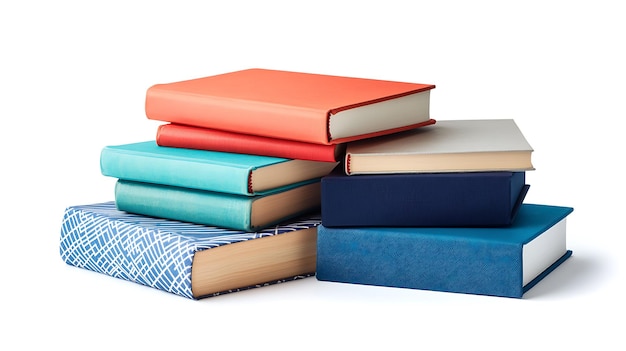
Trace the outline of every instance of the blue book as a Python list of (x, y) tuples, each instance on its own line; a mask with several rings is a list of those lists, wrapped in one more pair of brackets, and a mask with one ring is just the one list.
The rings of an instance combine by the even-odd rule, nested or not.
[(65, 210), (60, 233), (60, 256), (67, 264), (193, 299), (213, 296), (311, 276), (315, 272), (316, 227), (321, 223), (319, 213), (293, 220), (262, 231), (254, 232), (239, 231), (131, 214), (117, 210), (114, 201), (98, 204), (71, 206)]
[(319, 212), (321, 199), (319, 179), (305, 181), (290, 187), (279, 189), (273, 192), (255, 196), (239, 195), (149, 183), (131, 181), (119, 179), (115, 185), (115, 201), (118, 209), (132, 213), (194, 223), (247, 231), (257, 231), (306, 213)]
[(566, 247), (566, 218), (574, 209), (569, 207), (523, 204), (513, 224), (508, 227), (476, 228), (406, 228), (399, 227), (371, 228), (329, 228), (322, 225), (318, 227), (316, 276), (317, 280), (372, 285), (519, 298), (573, 254)]
[(120, 179), (227, 193), (250, 196), (260, 195), (312, 179), (318, 179), (327, 174), (336, 166), (338, 162), (329, 162), (289, 159), (255, 155), (159, 146), (154, 140), (128, 144), (107, 146), (102, 149), (100, 157), (100, 167), (103, 175)]
[(460, 227), (465, 226), (506, 226), (511, 224), (529, 188), (525, 183), (525, 172), (473, 172), (378, 174), (348, 176), (339, 165), (335, 170), (321, 179), (322, 193), (322, 222), (325, 227), (382, 226), (403, 226), (407, 227), (426, 226)]

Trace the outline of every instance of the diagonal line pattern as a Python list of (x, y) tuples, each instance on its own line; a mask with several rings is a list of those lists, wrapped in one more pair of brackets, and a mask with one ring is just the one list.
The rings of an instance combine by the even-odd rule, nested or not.
[(132, 214), (117, 210), (114, 201), (106, 203), (68, 207), (65, 212), (61, 227), (60, 248), (60, 256), (67, 264), (152, 287), (189, 298), (194, 298), (191, 291), (191, 266), (195, 252), (234, 243), (316, 226), (321, 222), (320, 214), (257, 232), (246, 232)]

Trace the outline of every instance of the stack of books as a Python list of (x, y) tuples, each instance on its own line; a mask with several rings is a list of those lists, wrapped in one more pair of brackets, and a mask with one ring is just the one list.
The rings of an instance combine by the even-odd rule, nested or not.
[(306, 213), (318, 210), (320, 205), (320, 178), (330, 172), (336, 164), (332, 162), (311, 161), (212, 151), (160, 146), (153, 140), (121, 145), (107, 146), (101, 151), (100, 164), (103, 175), (117, 178), (114, 195), (117, 208), (127, 212), (245, 231), (258, 231)]
[(100, 157), (102, 175), (117, 178), (112, 202), (67, 207), (62, 223), (60, 253), (65, 263), (194, 299), (207, 297), (316, 275), (318, 280), (327, 281), (512, 297), (520, 297), (572, 254), (565, 246), (565, 220), (572, 208), (523, 203), (528, 189), (524, 173), (532, 169), (532, 149), (513, 120), (435, 120), (430, 117), (430, 93), (434, 85), (261, 69), (252, 69), (152, 86), (146, 92), (146, 118), (161, 121), (154, 140), (103, 147)]
[(352, 143), (347, 146), (344, 163), (322, 179), (322, 225), (318, 227), (317, 254), (317, 279), (327, 281), (510, 297), (519, 298), (571, 255), (566, 246), (565, 220), (573, 208), (557, 206), (525, 204), (524, 199), (529, 188), (525, 181), (525, 172), (534, 170), (531, 160), (533, 150), (514, 121), (509, 119), (489, 120), (440, 120), (433, 126)]
[(321, 223), (321, 178), (329, 174), (342, 160), (348, 143), (420, 128), (436, 123), (429, 115), (430, 91), (435, 85), (398, 82), (261, 69), (252, 69), (185, 81), (153, 85), (145, 96), (147, 118), (167, 122), (157, 128), (156, 139), (128, 144), (105, 146), (100, 156), (102, 175), (118, 178), (114, 190), (115, 201), (98, 204), (71, 206), (66, 209), (61, 230), (60, 255), (66, 263), (195, 299), (310, 276), (315, 273), (317, 228)]

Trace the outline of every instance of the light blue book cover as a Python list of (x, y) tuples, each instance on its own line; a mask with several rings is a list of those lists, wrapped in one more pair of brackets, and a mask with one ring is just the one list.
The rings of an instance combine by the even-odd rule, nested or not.
[(312, 180), (291, 188), (269, 194), (253, 196), (245, 196), (141, 182), (118, 180), (115, 186), (115, 201), (118, 209), (132, 213), (176, 220), (206, 225), (210, 225), (239, 230), (250, 231), (260, 230), (306, 213), (317, 212), (321, 209), (320, 180)]
[(329, 228), (322, 225), (318, 227), (316, 276), (318, 280), (371, 285), (521, 298), (523, 294), (534, 286), (563, 262), (571, 256), (572, 252), (566, 248), (566, 234), (565, 219), (574, 210), (569, 207), (528, 204), (523, 204), (512, 226), (487, 228), (471, 227), (452, 228), (434, 227), (411, 228), (391, 227), (363, 227)]
[(307, 272), (266, 282), (259, 282), (253, 285), (239, 287), (202, 296), (195, 296), (192, 291), (192, 262), (197, 252), (293, 232), (300, 232), (317, 226), (321, 221), (319, 214), (313, 214), (257, 232), (240, 231), (132, 214), (117, 210), (115, 203), (111, 202), (67, 207), (62, 222), (60, 238), (60, 256), (67, 264), (158, 289), (188, 298), (195, 299), (311, 276), (314, 272)]
[(327, 162), (289, 159), (265, 156), (159, 146), (155, 140), (127, 144), (107, 146), (102, 149), (100, 157), (100, 168), (103, 175), (120, 179), (227, 193), (250, 196), (266, 194), (291, 187), (295, 184), (312, 179), (320, 178), (330, 172), (338, 162)]

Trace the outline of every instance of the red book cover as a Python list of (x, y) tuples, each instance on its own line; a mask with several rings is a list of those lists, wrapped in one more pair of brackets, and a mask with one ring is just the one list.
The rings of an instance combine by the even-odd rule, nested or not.
[(247, 134), (319, 144), (337, 144), (414, 128), (430, 119), (429, 112), (430, 92), (435, 86), (431, 84), (423, 84), (262, 69), (249, 69), (177, 82), (152, 85), (147, 91), (145, 105), (147, 119)]
[(329, 162), (336, 162), (343, 159), (346, 144), (319, 144), (309, 143), (251, 135), (198, 127), (170, 123), (161, 125), (157, 129), (156, 143), (161, 146), (226, 152), (267, 156), (295, 159)]

